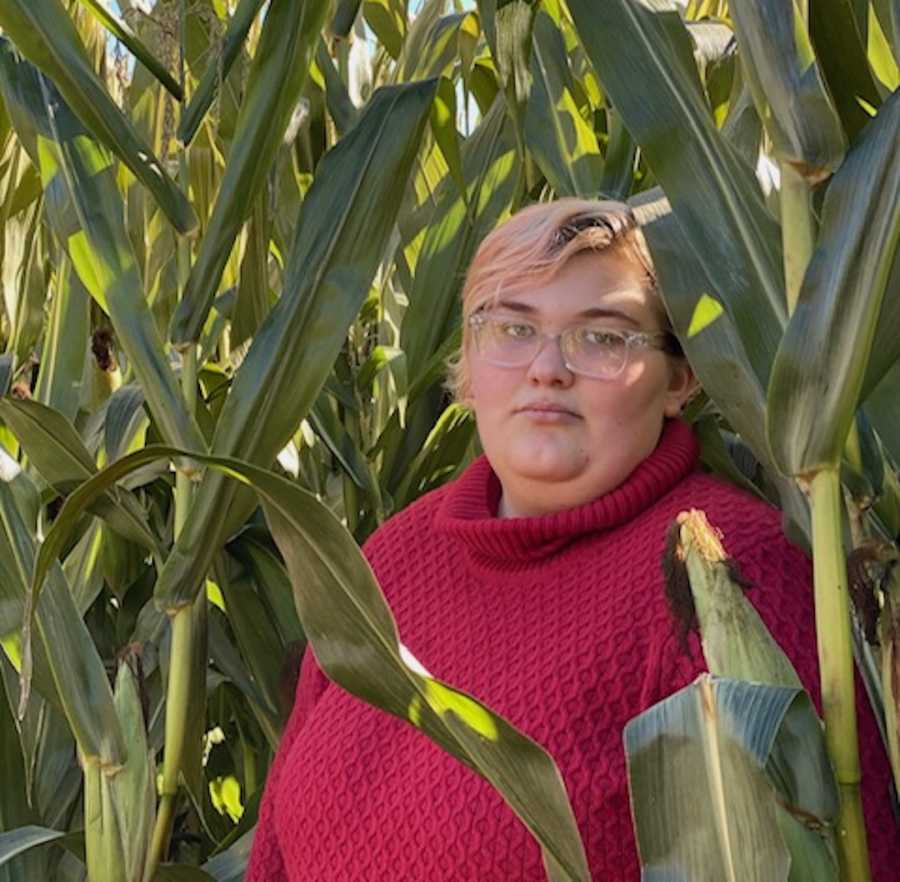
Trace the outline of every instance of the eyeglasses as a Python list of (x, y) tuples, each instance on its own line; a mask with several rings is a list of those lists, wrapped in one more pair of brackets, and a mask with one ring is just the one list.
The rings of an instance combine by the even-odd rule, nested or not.
[(677, 354), (678, 348), (671, 333), (613, 329), (584, 324), (574, 325), (556, 334), (545, 334), (535, 325), (520, 318), (479, 312), (471, 316), (468, 321), (478, 355), (487, 363), (500, 367), (523, 367), (530, 364), (542, 349), (544, 340), (558, 340), (566, 367), (574, 373), (592, 378), (610, 380), (619, 376), (626, 367), (631, 350), (658, 350)]

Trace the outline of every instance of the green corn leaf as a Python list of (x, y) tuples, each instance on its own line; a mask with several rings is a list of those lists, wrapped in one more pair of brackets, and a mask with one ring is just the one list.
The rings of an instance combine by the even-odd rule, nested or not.
[(89, 879), (99, 882), (111, 882), (128, 879), (123, 844), (127, 834), (122, 828), (114, 803), (108, 776), (96, 760), (84, 762), (84, 827), (86, 867)]
[(470, 411), (458, 404), (451, 404), (444, 411), (425, 440), (421, 450), (411, 463), (404, 479), (394, 492), (394, 503), (398, 510), (430, 490), (439, 486), (459, 473), (466, 464), (465, 454), (471, 443), (475, 431), (474, 417)]
[(256, 197), (246, 231), (247, 242), (240, 270), (240, 275), (231, 322), (231, 346), (235, 347), (254, 336), (270, 308), (269, 279), (269, 246), (273, 224), (273, 217), (267, 188), (263, 187)]
[(343, 38), (347, 38), (356, 20), (360, 8), (362, 4), (362, 0), (338, 0), (333, 18), (329, 27), (329, 31), (334, 35)]
[(873, 77), (854, 10), (856, 4), (851, 0), (829, 0), (809, 4), (809, 28), (819, 64), (845, 131), (852, 142), (869, 120), (871, 115), (883, 101)]
[[(23, 663), (23, 643), (21, 634), (28, 586), (27, 575), (20, 567), (20, 558), (14, 538), (4, 529), (0, 529), (0, 639), (3, 655), (15, 672), (13, 683), (7, 665), (3, 666), (4, 682), (10, 707), (17, 716), (20, 700), (19, 678)], [(29, 705), (20, 721), (22, 746), (26, 753), (26, 771), (30, 773), (36, 768), (34, 761), (36, 747), (35, 718), (40, 711), (41, 702), (46, 702), (61, 711), (62, 705), (43, 644), (38, 640), (33, 647), (33, 679), (39, 694)], [(3, 461), (3, 476), (13, 478), (9, 485), (16, 497), (17, 506), (26, 527), (33, 536), (36, 529), (37, 511), (31, 509), (28, 503), (23, 504), (21, 493), (23, 485), (37, 496), (37, 491), (26, 474), (18, 470), (18, 465), (10, 459)], [(28, 787), (30, 794), (35, 781), (29, 776)]]
[(521, 166), (515, 143), (515, 134), (502, 97), (498, 97), (487, 114), (462, 148), (463, 171), (468, 191), (464, 199), (452, 180), (444, 180), (419, 255), (400, 335), (400, 347), (406, 353), (408, 377), (416, 378), (409, 400), (417, 399), (407, 415), (405, 430), (397, 435), (398, 443), (386, 446), (382, 484), (392, 492), (407, 477), (409, 465), (418, 454), (443, 405), (441, 392), (420, 384), (426, 376), (437, 382), (445, 375), (444, 355), (449, 341), (460, 329), (460, 292), (467, 269), (481, 240), (512, 211), (518, 188)]
[[(604, 173), (603, 160), (594, 130), (582, 117), (574, 97), (572, 75), (569, 68), (564, 38), (561, 28), (561, 11), (558, 2), (544, 3), (535, 18), (531, 62), (532, 89), (527, 102), (524, 130), (526, 144), (557, 196), (595, 197), (600, 191)], [(628, 167), (628, 180), (630, 185), (632, 171)]]
[(228, 552), (242, 562), (259, 590), (263, 593), (273, 613), (272, 617), (279, 632), (283, 644), (300, 641), (305, 643), (305, 638), (294, 607), (289, 579), (282, 562), (271, 549), (268, 535), (257, 536), (251, 528), (242, 532), (227, 548)]
[(896, 328), (900, 326), (900, 248), (895, 253), (888, 277), (876, 327), (874, 340), (867, 365), (865, 377), (860, 395), (861, 400), (867, 399), (872, 391), (887, 373), (900, 359), (900, 336), (896, 332)]
[[(426, 28), (418, 29), (410, 35), (410, 44), (406, 53), (410, 62), (407, 73), (410, 80), (443, 76), (452, 79), (459, 55), (460, 38), (471, 25), (474, 13), (457, 12), (452, 14), (439, 17)], [(422, 36), (420, 50), (415, 56), (411, 53), (412, 43), (418, 33)], [(418, 20), (418, 15), (413, 24), (414, 29)]]
[(900, 462), (900, 410), (897, 406), (897, 402), (900, 398), (900, 362), (897, 362), (885, 375), (868, 397), (865, 407), (865, 413), (878, 434), (885, 448), (895, 462)]
[[(561, 776), (551, 757), (542, 748), (480, 702), (429, 675), (400, 642), (393, 617), (373, 575), (351, 535), (316, 498), (292, 482), (242, 460), (202, 455), (198, 460), (253, 488), (260, 498), (271, 531), (286, 562), (303, 628), (324, 671), (345, 689), (369, 703), (416, 726), (443, 749), (483, 776), (493, 785), (540, 843), (552, 879), (588, 882), (589, 873), (583, 847)], [(63, 506), (42, 547), (35, 571), (32, 596), (40, 597), (40, 584), (84, 508), (125, 474), (157, 458), (183, 456), (187, 452), (161, 446), (149, 446), (114, 463), (74, 492)]]
[[(693, 683), (634, 718), (625, 728), (624, 737), (635, 831), (644, 878), (714, 882), (730, 879), (746, 882), (786, 882), (790, 879), (838, 880), (837, 862), (829, 842), (813, 829), (814, 824), (828, 831), (835, 816), (808, 813), (807, 797), (812, 805), (837, 803), (821, 726), (808, 696), (801, 689), (714, 678), (705, 674)], [(782, 807), (791, 806), (810, 826), (806, 826)], [(803, 797), (799, 802), (794, 784), (803, 778)]]
[[(375, 93), (358, 125), (324, 157), (300, 212), (281, 298), (259, 330), (235, 378), (218, 423), (212, 447), (220, 454), (238, 454), (252, 461), (269, 464), (289, 440), (318, 395), (345, 340), (347, 329), (364, 301), (394, 225), (402, 194), (415, 158), (437, 84), (431, 81), (382, 89)], [(209, 475), (196, 495), (187, 524), (164, 568), (156, 589), (157, 602), (168, 609), (194, 596), (219, 546), (249, 513), (245, 505), (232, 506), (235, 491), (218, 475)]]
[(781, 343), (769, 386), (768, 436), (779, 467), (789, 475), (810, 475), (825, 467), (837, 467), (856, 411), (885, 290), (900, 237), (900, 140), (900, 93), (887, 100), (850, 152), (829, 186), (824, 203), (818, 244), (806, 274), (797, 305)]
[(70, 421), (75, 419), (79, 409), (84, 378), (85, 358), (90, 332), (90, 296), (74, 271), (66, 253), (60, 253), (54, 289), (51, 299), (49, 324), (44, 338), (35, 399), (59, 412)]
[(867, 56), (879, 90), (887, 97), (900, 86), (900, 48), (891, 45), (892, 39), (896, 40), (899, 13), (893, 0), (874, 0), (868, 5), (867, 28)]
[(370, 504), (375, 508), (380, 507), (379, 495), (368, 464), (364, 455), (339, 419), (332, 402), (324, 395), (320, 395), (310, 412), (309, 419), (314, 430), (350, 479), (369, 496)]
[(125, 454), (139, 428), (146, 425), (146, 416), (143, 409), (144, 399), (143, 392), (137, 384), (129, 384), (119, 388), (108, 399), (103, 427), (106, 456), (108, 461), (114, 460)]
[(366, 22), (381, 44), (393, 59), (398, 59), (403, 50), (407, 26), (405, 0), (364, 0), (363, 7), (363, 12)]
[(142, 42), (125, 21), (115, 15), (104, 5), (103, 0), (79, 0), (102, 25), (143, 64), (173, 97), (177, 101), (183, 101), (183, 91), (180, 85)]
[[(0, 654), (0, 669), (5, 685), (12, 681), (12, 690), (7, 689), (8, 703), (3, 696), (4, 689), (0, 688), (0, 762), (4, 771), (3, 787), (0, 791), (0, 824), (3, 830), (21, 834), (24, 828), (31, 834), (39, 833), (40, 829), (32, 826), (40, 817), (39, 811), (28, 803), (32, 795), (26, 771), (27, 764), (34, 761), (33, 755), (26, 752), (29, 733), (23, 732), (20, 744), (20, 733), (12, 712), (16, 702), (17, 680), (6, 660)], [(39, 835), (32, 840), (29, 836), (11, 837), (12, 841), (4, 841), (10, 833), (2, 833), (0, 837), (0, 878), (5, 882), (27, 882), (31, 879), (47, 879), (50, 871), (47, 852), (27, 845), (31, 841), (38, 845), (43, 842)]]
[(742, 456), (753, 456), (748, 453), (749, 448), (734, 433), (727, 433), (720, 428), (717, 415), (708, 412), (698, 418), (691, 419), (691, 427), (700, 445), (700, 461), (704, 470), (720, 477), (751, 495), (764, 499), (764, 495), (747, 475), (747, 471), (736, 463), (736, 453)]
[(743, 70), (747, 76), (759, 114), (771, 139), (774, 156), (788, 164), (813, 183), (830, 176), (841, 163), (846, 147), (846, 137), (821, 73), (802, 12), (796, 0), (760, 0), (754, 3), (737, 3), (729, 8), (735, 26)]
[(4, 832), (0, 832), (0, 866), (4, 865), (17, 856), (22, 854), (33, 848), (59, 840), (67, 834), (62, 832), (34, 825), (28, 825)]
[[(128, 758), (123, 767), (112, 774), (100, 769), (100, 786), (105, 791), (102, 803), (105, 812), (100, 819), (86, 815), (86, 826), (99, 820), (104, 824), (100, 834), (106, 839), (118, 834), (125, 874), (122, 878), (131, 882), (140, 882), (151, 843), (156, 804), (156, 786), (154, 752), (148, 745), (138, 681), (130, 665), (126, 662), (119, 665), (115, 686), (115, 705), (128, 746)], [(102, 866), (101, 871), (113, 882), (109, 866)], [(91, 866), (91, 852), (88, 848), (88, 866)], [(86, 828), (86, 838), (90, 835)]]
[(41, 580), (49, 576), (47, 590), (39, 596), (33, 591), (22, 597), (25, 602), (22, 633), (22, 696), (19, 711), (23, 711), (29, 696), (32, 664), (31, 631), (33, 621), (52, 674), (58, 700), (84, 757), (110, 765), (121, 763), (125, 756), (125, 745), (102, 660), (75, 606), (70, 589), (56, 560), (61, 549), (57, 548), (52, 559), (43, 566), (39, 564), (43, 546), (36, 556), (31, 531), (21, 517), (9, 483), (5, 479), (0, 482), (0, 520), (16, 569), (15, 587), (23, 594), (25, 587), (39, 570)]
[(229, 847), (209, 860), (202, 868), (217, 882), (242, 882), (248, 861), (253, 838), (252, 831), (243, 835)]
[(278, 649), (280, 641), (278, 634), (250, 578), (228, 567), (229, 559), (220, 557), (215, 569), (217, 582), (225, 600), (228, 618), (237, 640), (237, 644), (264, 701), (264, 709), (273, 719), (279, 715), (280, 692), (279, 688), (283, 655)]
[(362, 395), (371, 394), (372, 387), (377, 377), (386, 370), (390, 373), (398, 398), (402, 398), (407, 395), (409, 387), (405, 353), (399, 348), (380, 345), (374, 348), (366, 361), (360, 368), (356, 376), (356, 386)]
[(252, 677), (226, 627), (226, 616), (217, 609), (211, 609), (209, 617), (208, 646), (210, 658), (221, 673), (246, 697), (249, 707), (273, 749), (277, 746), (282, 726), (281, 713), (272, 714), (269, 709), (269, 704), (258, 685)]
[(177, 134), (178, 139), (185, 145), (190, 144), (193, 139), (213, 101), (220, 85), (227, 76), (240, 53), (252, 25), (265, 0), (240, 0), (223, 36), (221, 45), (209, 63), (197, 88), (182, 115)]
[(624, 125), (620, 115), (615, 109), (609, 108), (607, 112), (608, 140), (603, 169), (603, 173), (599, 183), (599, 193), (605, 198), (625, 200), (632, 188), (637, 155), (636, 143)]
[[(446, 22), (441, 26), (440, 22), (446, 3), (442, 0), (424, 0), (416, 14), (409, 23), (407, 33), (405, 20), (402, 25), (405, 37), (398, 62), (400, 71), (399, 81), (405, 82), (424, 77), (426, 60), (434, 66), (436, 56), (440, 60), (442, 44), (440, 37), (442, 31), (446, 29)], [(396, 15), (402, 14), (406, 18), (405, 3), (401, 0), (386, 0), (386, 3), (380, 3), (376, 5), (386, 6)], [(449, 43), (443, 43), (443, 48), (447, 47)], [(367, 1), (366, 7), (371, 7)]]
[(47, 295), (48, 281), (46, 270), (45, 240), (42, 236), (43, 200), (38, 200), (18, 218), (6, 220), (5, 234), (15, 231), (13, 238), (17, 245), (18, 254), (11, 254), (8, 247), (4, 256), (4, 286), (7, 299), (12, 295), (8, 310), (11, 321), (11, 348), (20, 364), (30, 357), (41, 335), (44, 322), (44, 303)]
[(456, 184), (465, 199), (466, 187), (462, 164), (459, 135), (457, 125), (456, 87), (450, 79), (441, 76), (431, 115), (431, 128), (436, 142)]
[(531, 0), (507, 0), (501, 3), (494, 0), (478, 0), (477, 5), (483, 30), (495, 61), (500, 84), (506, 90), (510, 108), (515, 118), (519, 118), (531, 86), (531, 74), (529, 61), (536, 3)]
[(0, 43), (0, 63), (3, 73), (0, 84), (18, 134), (41, 172), (50, 223), (65, 248), (80, 279), (97, 302), (109, 313), (117, 338), (144, 391), (149, 408), (164, 437), (190, 449), (204, 450), (204, 439), (192, 415), (188, 413), (181, 391), (169, 364), (161, 338), (148, 304), (124, 222), (123, 202), (116, 183), (113, 157), (88, 135), (51, 84), (31, 64), (17, 57), (6, 40)]
[(668, 197), (677, 220), (713, 287), (708, 293), (730, 313), (756, 376), (765, 386), (786, 318), (780, 232), (766, 208), (752, 169), (716, 129), (693, 58), (693, 44), (674, 0), (609, 0), (599, 4), (586, 0), (571, 0), (568, 4), (580, 37), (605, 92), (639, 146), (649, 166)]
[(467, 200), (463, 198), (451, 181), (447, 181), (442, 189), (417, 262), (417, 270), (409, 296), (410, 304), (402, 324), (400, 348), (406, 351), (409, 375), (415, 378), (459, 320), (458, 296), (462, 285), (462, 275), (481, 240), (510, 213), (520, 166), (515, 150), (514, 136), (501, 100), (494, 105), (462, 149), (463, 171), (468, 191)]
[[(75, 429), (61, 414), (35, 401), (2, 398), (0, 402), (0, 416), (13, 431), (35, 468), (58, 493), (65, 495), (78, 484), (90, 478), (96, 471), (95, 463)], [(108, 521), (117, 532), (154, 553), (161, 554), (160, 543), (146, 525), (146, 514), (132, 494), (114, 487), (98, 504), (93, 512)]]
[(152, 194), (176, 230), (188, 234), (196, 227), (197, 220), (186, 198), (173, 182), (162, 164), (143, 141), (127, 118), (114, 102), (93, 70), (72, 20), (59, 0), (1, 0), (0, 5), (0, 25), (15, 44), (18, 50), (49, 77), (60, 91), (65, 101), (90, 132), (121, 159)]
[(350, 96), (348, 89), (335, 65), (324, 40), (320, 38), (318, 44), (315, 57), (317, 66), (324, 80), (326, 104), (333, 120), (338, 133), (341, 137), (358, 121), (359, 113)]
[(756, 372), (746, 350), (735, 321), (718, 298), (701, 262), (659, 187), (634, 197), (632, 205), (652, 255), (659, 282), (659, 289), (679, 340), (701, 384), (733, 428), (743, 437), (761, 462), (772, 463), (765, 429), (766, 398), (764, 386)]
[(185, 344), (199, 339), (231, 251), (256, 194), (265, 181), (289, 123), (302, 89), (329, 4), (324, 0), (278, 0), (269, 6), (236, 126), (236, 130), (215, 205), (183, 295), (173, 319), (172, 340), (177, 344)]

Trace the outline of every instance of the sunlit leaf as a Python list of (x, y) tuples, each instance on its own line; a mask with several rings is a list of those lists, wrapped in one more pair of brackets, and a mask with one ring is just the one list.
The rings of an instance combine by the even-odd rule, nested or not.
[(129, 120), (113, 101), (93, 69), (73, 23), (60, 0), (4, 0), (0, 5), (0, 24), (22, 54), (41, 69), (54, 83), (69, 106), (91, 133), (120, 158), (152, 194), (175, 228), (184, 234), (196, 227), (197, 220), (187, 200), (171, 179), (163, 165), (139, 136)]
[(143, 388), (149, 408), (165, 437), (192, 449), (202, 449), (206, 445), (193, 417), (189, 414), (164, 349), (163, 342), (146, 301), (143, 286), (124, 224), (123, 203), (116, 184), (114, 162), (110, 153), (89, 136), (50, 83), (32, 65), (16, 56), (7, 41), (0, 42), (0, 62), (4, 74), (0, 82), (14, 125), (39, 170), (44, 184), (48, 218), (61, 245), (65, 247), (79, 278), (94, 298), (110, 315), (117, 338)]

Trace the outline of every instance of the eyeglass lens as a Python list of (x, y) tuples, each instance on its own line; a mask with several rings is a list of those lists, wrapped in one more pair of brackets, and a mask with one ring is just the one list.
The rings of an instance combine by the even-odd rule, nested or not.
[[(615, 331), (598, 329), (585, 326), (570, 329), (560, 334), (559, 343), (567, 366), (574, 371), (596, 377), (606, 378), (618, 375), (624, 367), (628, 353), (628, 347), (625, 337)], [(481, 356), (486, 360), (499, 366), (515, 367), (527, 365), (537, 356), (548, 335), (541, 334), (535, 327), (524, 322), (499, 319), (485, 319), (475, 326), (476, 345)]]

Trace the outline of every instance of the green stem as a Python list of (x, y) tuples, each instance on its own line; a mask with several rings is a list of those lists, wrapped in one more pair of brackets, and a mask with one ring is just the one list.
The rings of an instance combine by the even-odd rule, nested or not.
[(166, 701), (165, 738), (165, 747), (160, 801), (144, 876), (144, 882), (151, 882), (160, 864), (166, 857), (172, 832), (175, 804), (178, 793), (178, 782), (185, 741), (186, 722), (190, 701), (190, 663), (192, 655), (192, 635), (191, 606), (184, 606), (175, 613), (171, 621), (171, 643), (169, 676)]
[[(188, 716), (191, 702), (191, 678), (195, 639), (192, 606), (183, 606), (171, 614), (171, 647), (166, 699), (164, 755), (160, 798), (150, 848), (144, 870), (143, 882), (152, 882), (160, 863), (167, 857), (172, 833), (179, 781), (185, 749)], [(185, 526), (191, 502), (192, 484), (190, 474), (179, 467), (176, 473), (174, 517), (174, 533), (176, 540)], [(192, 346), (182, 353), (181, 386), (189, 412), (194, 412), (197, 402), (197, 346)], [(176, 269), (179, 294), (184, 290), (190, 271), (190, 241), (180, 236), (176, 248)], [(185, 189), (189, 187), (190, 170), (188, 151), (186, 147), (179, 156), (179, 177)], [(182, 6), (181, 75), (182, 87), (185, 83), (184, 45), (185, 11)], [(202, 592), (196, 603), (206, 602)]]
[(814, 250), (816, 231), (811, 202), (811, 192), (808, 182), (787, 163), (781, 163), (781, 179), (780, 198), (785, 280), (788, 311), (791, 315), (796, 305), (807, 266)]
[[(145, 869), (144, 882), (151, 882), (158, 867), (167, 854), (172, 831), (179, 776), (183, 761), (188, 716), (191, 699), (191, 676), (194, 645), (194, 631), (192, 623), (192, 606), (185, 606), (177, 610), (171, 618), (171, 643), (169, 673), (166, 700), (165, 743), (161, 795), (148, 859)], [(190, 476), (179, 470), (176, 474), (174, 529), (176, 539), (184, 528), (191, 501), (192, 486)], [(196, 405), (197, 348), (193, 346), (185, 352), (182, 370), (182, 386), (189, 408), (193, 409)], [(205, 595), (201, 594), (196, 603), (205, 602)]]
[(860, 796), (860, 773), (853, 677), (853, 662), (849, 600), (842, 532), (841, 486), (838, 469), (823, 469), (814, 476), (810, 485), (812, 520), (817, 637), (826, 742), (840, 791), (840, 808), (836, 836), (842, 882), (868, 882), (870, 875), (867, 845)]

